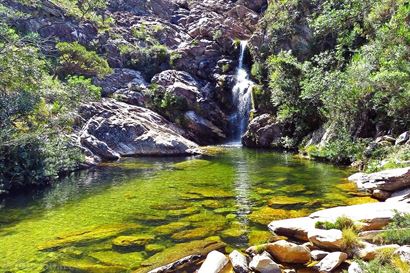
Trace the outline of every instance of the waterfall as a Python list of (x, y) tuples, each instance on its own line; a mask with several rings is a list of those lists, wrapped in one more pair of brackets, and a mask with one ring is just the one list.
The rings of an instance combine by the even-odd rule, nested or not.
[(235, 77), (236, 83), (232, 91), (233, 98), (233, 102), (235, 107), (235, 112), (231, 115), (230, 120), (231, 127), (232, 133), (232, 141), (235, 143), (240, 143), (242, 135), (244, 134), (247, 128), (248, 124), (249, 116), (252, 106), (252, 92), (253, 82), (249, 79), (249, 75), (247, 71), (244, 67), (244, 58), (247, 46), (247, 41), (240, 41), (240, 48), (239, 63), (237, 68)]

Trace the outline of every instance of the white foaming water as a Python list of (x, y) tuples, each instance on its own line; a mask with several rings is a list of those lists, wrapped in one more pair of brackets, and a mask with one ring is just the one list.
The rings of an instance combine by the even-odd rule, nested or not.
[(249, 117), (250, 112), (252, 107), (252, 92), (253, 82), (249, 79), (249, 75), (247, 71), (243, 66), (244, 61), (244, 57), (247, 45), (247, 41), (241, 41), (240, 45), (240, 49), (239, 64), (235, 75), (236, 79), (236, 83), (232, 91), (233, 95), (233, 102), (235, 106), (235, 113), (231, 115), (230, 120), (232, 128), (233, 134), (232, 142), (238, 145), (241, 141), (241, 137), (245, 132), (247, 128)]

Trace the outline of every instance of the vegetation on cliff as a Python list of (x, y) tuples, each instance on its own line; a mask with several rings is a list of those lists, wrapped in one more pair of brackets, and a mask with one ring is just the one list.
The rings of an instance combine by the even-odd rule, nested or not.
[[(344, 163), (371, 158), (379, 160), (389, 154), (400, 154), (400, 160), (404, 161), (410, 158), (408, 145), (399, 151), (393, 148), (379, 147), (366, 156), (363, 155), (364, 149), (375, 136), (387, 134), (396, 136), (409, 129), (410, 113), (410, 29), (409, 22), (410, 7), (409, 2), (404, 0), (394, 1), (385, 0), (371, 1), (346, 0), (340, 1), (328, 0), (306, 1), (289, 0), (271, 2), (262, 23), (263, 43), (256, 41), (257, 49), (253, 53), (255, 61), (252, 71), (255, 78), (264, 86), (264, 97), (270, 97), (271, 103), (268, 107), (262, 101), (257, 106), (259, 111), (273, 112), (286, 127), (285, 135), (293, 140), (294, 146), (301, 145), (305, 152), (315, 157), (323, 158), (340, 163)], [(304, 146), (303, 137), (322, 127), (326, 128), (330, 134), (325, 145)]]

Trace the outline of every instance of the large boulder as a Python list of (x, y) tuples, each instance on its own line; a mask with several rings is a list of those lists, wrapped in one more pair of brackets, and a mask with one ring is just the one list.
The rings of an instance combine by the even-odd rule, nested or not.
[(386, 202), (380, 202), (378, 203), (373, 203), (350, 206), (345, 206), (332, 208), (318, 211), (310, 215), (309, 217), (317, 221), (327, 221), (334, 222), (338, 217), (345, 216), (355, 221), (361, 222), (361, 230), (374, 230), (383, 228), (394, 216), (396, 211), (400, 213), (410, 213), (410, 205), (406, 203)]
[(343, 242), (342, 232), (340, 230), (334, 229), (328, 230), (318, 229), (314, 229), (309, 231), (308, 235), (310, 242), (322, 249), (333, 250), (339, 250), (342, 248)]
[(311, 256), (310, 255), (310, 249), (305, 246), (298, 245), (294, 243), (288, 242), (284, 240), (281, 240), (276, 242), (267, 244), (266, 251), (270, 253), (276, 260), (282, 263), (291, 263), (304, 264), (310, 261)]
[(248, 147), (257, 148), (265, 148), (280, 147), (281, 137), (283, 136), (282, 127), (271, 114), (264, 114), (252, 120), (248, 127), (248, 129), (245, 134), (242, 138), (242, 142), (244, 146)]
[(346, 253), (340, 252), (334, 252), (329, 254), (322, 260), (316, 265), (314, 267), (321, 273), (328, 273), (335, 272), (332, 270), (334, 270), (342, 263), (346, 260), (348, 256)]
[(225, 255), (218, 251), (211, 251), (207, 256), (207, 257), (202, 265), (198, 271), (198, 273), (217, 273), (221, 272), (224, 267), (228, 264), (229, 260)]
[(249, 265), (250, 268), (255, 271), (261, 273), (281, 273), (281, 270), (278, 264), (274, 262), (272, 258), (267, 252), (263, 252), (262, 254), (254, 256), (252, 260)]
[(130, 105), (110, 99), (103, 99), (102, 101), (83, 106), (80, 112), (87, 121), (79, 133), (79, 141), (85, 149), (89, 150), (95, 155), (103, 160), (111, 160), (119, 156), (152, 155), (183, 155), (196, 153), (197, 145), (181, 136), (182, 131), (159, 115), (145, 108)]
[(405, 168), (391, 169), (369, 174), (361, 173), (357, 173), (349, 177), (349, 180), (355, 182), (360, 189), (371, 191), (378, 189), (381, 190), (393, 192), (410, 186), (410, 167)]
[(271, 222), (268, 226), (269, 230), (275, 234), (281, 235), (294, 238), (300, 240), (304, 241), (308, 241), (308, 232), (315, 228), (316, 221), (308, 217), (303, 217), (299, 218), (295, 218), (275, 221)]

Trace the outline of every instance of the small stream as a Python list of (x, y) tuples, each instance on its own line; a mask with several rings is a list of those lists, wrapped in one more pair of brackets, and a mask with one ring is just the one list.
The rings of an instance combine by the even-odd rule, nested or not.
[[(210, 240), (227, 243), (227, 251), (233, 248), (244, 248), (249, 245), (265, 242), (270, 236), (266, 226), (271, 220), (303, 216), (322, 208), (368, 202), (368, 197), (361, 197), (345, 179), (350, 171), (329, 165), (297, 159), (291, 155), (259, 150), (250, 150), (237, 147), (212, 147), (213, 156), (126, 159), (116, 163), (108, 163), (100, 167), (74, 174), (46, 189), (29, 194), (17, 196), (3, 201), (0, 211), (0, 272), (129, 272), (143, 267), (142, 272), (176, 257), (205, 240)], [(132, 236), (139, 244), (132, 248), (117, 248), (112, 242), (120, 236)]]

